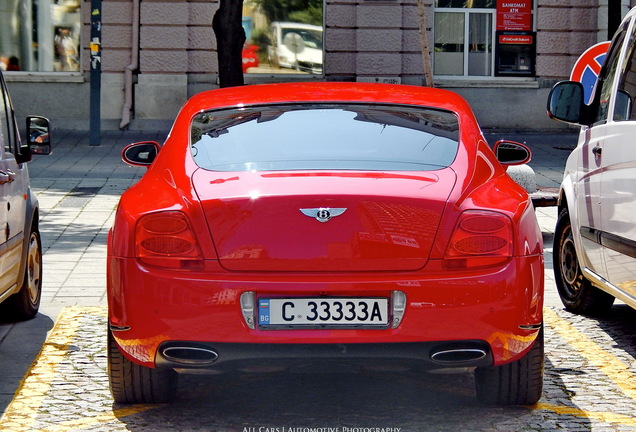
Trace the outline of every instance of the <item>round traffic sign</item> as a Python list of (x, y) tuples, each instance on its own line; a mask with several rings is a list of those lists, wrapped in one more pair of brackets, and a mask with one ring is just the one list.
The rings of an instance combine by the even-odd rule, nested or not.
[(608, 50), (610, 45), (610, 41), (605, 41), (594, 45), (586, 50), (577, 60), (572, 70), (570, 77), (571, 81), (577, 81), (582, 83), (584, 88), (584, 100), (588, 103), (591, 101), (592, 93), (599, 75)]

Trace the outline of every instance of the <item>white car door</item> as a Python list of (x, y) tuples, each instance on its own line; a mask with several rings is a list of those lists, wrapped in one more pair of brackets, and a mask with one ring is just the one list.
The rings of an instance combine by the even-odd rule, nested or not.
[(0, 295), (15, 286), (19, 281), (23, 246), (26, 205), (26, 193), (27, 181), (25, 177), (27, 173), (25, 164), (18, 164), (13, 154), (19, 144), (19, 137), (14, 120), (10, 102), (5, 89), (2, 84), (0, 102), (0, 144), (1, 148), (0, 159)]
[(613, 114), (608, 120), (604, 139), (596, 155), (602, 169), (601, 201), (600, 199), (602, 223), (601, 242), (604, 247), (604, 258), (606, 262), (607, 275), (602, 275), (610, 282), (632, 296), (636, 296), (636, 81), (636, 27), (632, 24), (623, 54), (623, 60), (612, 96), (610, 108)]
[(600, 275), (605, 274), (602, 246), (597, 240), (595, 235), (601, 228), (602, 221), (600, 204), (602, 169), (594, 153), (596, 148), (602, 146), (606, 133), (606, 124), (598, 124), (581, 131), (579, 155), (580, 160), (576, 164), (578, 171), (575, 176), (578, 180), (574, 186), (575, 194), (577, 217), (572, 220), (573, 224), (578, 222), (578, 226), (572, 227), (579, 232), (582, 246), (577, 248), (580, 252), (581, 257), (585, 262), (585, 266)]

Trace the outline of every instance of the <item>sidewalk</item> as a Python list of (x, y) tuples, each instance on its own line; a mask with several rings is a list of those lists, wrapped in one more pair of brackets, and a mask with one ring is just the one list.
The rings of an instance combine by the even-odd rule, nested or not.
[(100, 146), (89, 146), (89, 133), (78, 131), (58, 131), (54, 138), (55, 145), (52, 156), (35, 157), (29, 166), (33, 189), (40, 202), (40, 229), (42, 237), (44, 256), (43, 294), (41, 312), (54, 318), (64, 306), (105, 305), (106, 271), (105, 262), (107, 234), (121, 193), (138, 180), (146, 170), (128, 166), (121, 161), (120, 154), (123, 147), (133, 142), (145, 140), (163, 141), (167, 135), (167, 131), (153, 133), (109, 131), (103, 133)]
[(558, 188), (562, 181), (565, 162), (570, 153), (576, 146), (578, 138), (578, 133), (571, 132), (557, 133), (501, 132), (485, 131), (485, 136), (491, 146), (498, 140), (505, 139), (523, 143), (529, 146), (532, 152), (532, 159), (528, 165), (535, 170), (537, 186), (545, 188)]

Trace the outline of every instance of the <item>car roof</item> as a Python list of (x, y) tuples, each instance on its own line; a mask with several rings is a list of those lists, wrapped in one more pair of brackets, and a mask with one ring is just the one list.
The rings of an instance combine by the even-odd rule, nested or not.
[(308, 82), (306, 83), (290, 83), (241, 86), (212, 90), (200, 93), (192, 97), (183, 107), (178, 117), (178, 121), (185, 121), (189, 122), (192, 117), (202, 111), (253, 105), (264, 105), (290, 103), (359, 103), (408, 105), (442, 109), (454, 112), (460, 117), (460, 123), (470, 118), (474, 120), (474, 116), (468, 103), (459, 95), (449, 91), (427, 87), (369, 83), (325, 82)]

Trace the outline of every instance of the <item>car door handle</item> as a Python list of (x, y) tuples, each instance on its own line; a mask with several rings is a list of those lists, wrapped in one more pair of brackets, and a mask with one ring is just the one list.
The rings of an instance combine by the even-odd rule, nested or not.
[(601, 156), (602, 154), (602, 148), (601, 146), (597, 146), (592, 149), (592, 153), (597, 156)]
[(0, 185), (2, 184), (9, 183), (13, 182), (15, 179), (15, 174), (12, 170), (8, 170), (6, 171), (0, 171)]

